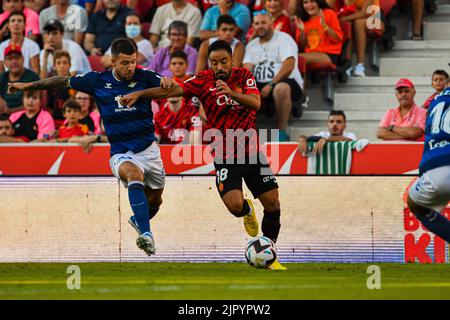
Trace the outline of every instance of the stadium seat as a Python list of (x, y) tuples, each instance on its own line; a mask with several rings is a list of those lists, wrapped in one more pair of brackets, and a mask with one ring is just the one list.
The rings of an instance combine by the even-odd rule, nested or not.
[[(352, 32), (350, 23), (345, 22), (340, 24), (343, 32), (343, 44), (338, 64), (328, 63), (323, 64), (319, 63), (310, 64), (306, 65), (306, 69), (307, 73), (313, 73), (317, 74), (321, 78), (325, 78), (325, 84), (324, 88), (325, 92), (325, 97), (332, 107), (334, 103), (334, 92), (333, 75), (337, 76), (339, 82), (347, 82), (347, 76), (345, 71), (351, 66), (351, 57), (348, 56), (347, 51), (348, 46), (352, 35)], [(300, 68), (300, 60), (299, 62), (299, 70)]]
[(105, 70), (101, 62), (101, 56), (88, 56), (88, 59), (91, 67), (93, 71), (101, 72), (105, 71)]

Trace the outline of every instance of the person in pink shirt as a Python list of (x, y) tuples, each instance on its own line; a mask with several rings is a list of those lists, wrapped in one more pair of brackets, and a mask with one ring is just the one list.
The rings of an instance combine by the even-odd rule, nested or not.
[(396, 92), (396, 97), (399, 103), (399, 106), (388, 110), (379, 124), (377, 135), (378, 138), (384, 140), (395, 140), (418, 141), (423, 141), (426, 118), (426, 110), (416, 105), (414, 99), (416, 93), (414, 85), (409, 79), (402, 78), (397, 81), (395, 86)]
[(41, 95), (40, 91), (28, 91), (24, 92), (23, 101), (24, 110), (15, 112), (10, 115), (9, 119), (13, 125), (14, 133), (15, 137), (25, 138), (29, 141), (45, 141), (51, 138), (55, 131), (54, 121), (51, 115), (48, 111), (42, 109), (41, 102)]
[[(6, 19), (7, 20), (11, 12), (15, 11), (19, 11), (23, 12), (26, 18), (25, 37), (29, 38), (34, 41), (36, 41), (40, 33), (39, 24), (39, 16), (36, 12), (29, 8), (24, 6), (23, 0), (4, 0), (4, 12), (0, 16), (0, 27)], [(0, 31), (0, 42), (5, 30), (2, 28)]]

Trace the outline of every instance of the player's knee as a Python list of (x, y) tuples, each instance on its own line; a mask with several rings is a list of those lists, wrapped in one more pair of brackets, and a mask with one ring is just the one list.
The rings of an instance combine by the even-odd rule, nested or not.
[(243, 209), (243, 200), (234, 200), (234, 199), (231, 201), (229, 201), (226, 203), (225, 204), (227, 208), (230, 213), (237, 217), (240, 217)]
[(268, 199), (270, 200), (268, 202), (267, 200), (264, 206), (265, 211), (272, 212), (281, 210), (280, 209), (280, 202), (277, 196), (272, 199)]
[(423, 216), (430, 213), (431, 209), (423, 207), (417, 204), (413, 201), (409, 195), (408, 194), (407, 200), (407, 204), (410, 211), (417, 217)]

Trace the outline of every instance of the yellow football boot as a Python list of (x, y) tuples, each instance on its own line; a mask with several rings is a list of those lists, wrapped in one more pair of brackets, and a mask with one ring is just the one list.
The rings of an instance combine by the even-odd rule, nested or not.
[(244, 223), (244, 227), (248, 235), (252, 237), (256, 237), (258, 235), (259, 231), (259, 224), (256, 215), (254, 207), (252, 201), (249, 199), (244, 199), (244, 201), (247, 201), (249, 205), (250, 209), (250, 214), (244, 216), (243, 219)]
[(268, 268), (268, 269), (273, 270), (287, 270), (287, 268), (280, 264), (280, 263), (277, 258)]

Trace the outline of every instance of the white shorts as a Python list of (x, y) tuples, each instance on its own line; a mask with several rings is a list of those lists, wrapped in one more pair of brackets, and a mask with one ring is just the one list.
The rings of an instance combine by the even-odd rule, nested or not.
[(148, 148), (136, 154), (130, 151), (124, 154), (116, 154), (110, 158), (110, 168), (115, 177), (122, 181), (125, 187), (127, 187), (127, 183), (119, 178), (119, 169), (120, 165), (125, 162), (131, 162), (141, 169), (144, 175), (144, 185), (149, 187), (152, 189), (160, 189), (164, 188), (165, 182), (165, 173), (163, 164), (161, 158), (160, 149), (157, 142), (153, 142)]
[(416, 180), (409, 190), (409, 196), (415, 203), (423, 207), (432, 209), (441, 212), (447, 205), (450, 200), (450, 166), (443, 166), (428, 171)]

